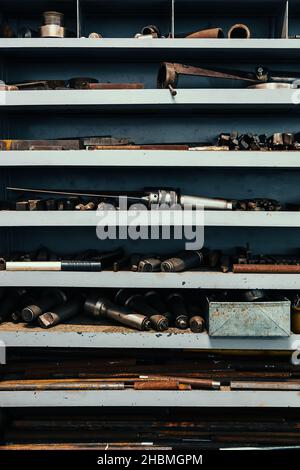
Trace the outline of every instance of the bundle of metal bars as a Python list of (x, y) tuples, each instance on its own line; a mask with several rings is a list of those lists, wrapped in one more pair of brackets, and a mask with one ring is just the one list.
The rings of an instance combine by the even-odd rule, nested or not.
[(128, 351), (126, 357), (122, 357), (119, 351), (93, 351), (64, 353), (66, 351), (55, 350), (46, 352), (21, 354), (15, 353), (8, 358), (8, 364), (0, 367), (0, 391), (41, 390), (121, 390), (131, 388), (138, 390), (185, 390), (195, 389), (224, 390), (300, 390), (300, 365), (294, 365), (290, 363), (288, 354), (269, 355), (240, 352), (232, 355), (218, 352), (152, 351), (142, 350)]
[(65, 449), (104, 449), (108, 451), (116, 448), (127, 449), (193, 449), (265, 446), (299, 446), (300, 442), (299, 426), (300, 422), (299, 410), (270, 410), (262, 409), (249, 411), (245, 410), (207, 410), (203, 409), (197, 410), (188, 408), (184, 410), (174, 409), (154, 409), (150, 411), (138, 409), (138, 413), (134, 416), (125, 409), (119, 408), (117, 412), (112, 410), (106, 411), (94, 409), (90, 410), (57, 411), (46, 409), (39, 413), (35, 410), (13, 410), (6, 415), (6, 424), (2, 431), (0, 450), (29, 449)]
[[(149, 442), (149, 448), (207, 448), (230, 447), (300, 445), (300, 414), (299, 410), (254, 409), (248, 410), (184, 409), (141, 409), (134, 416), (125, 409), (120, 408), (108, 410), (84, 409), (61, 410), (17, 409), (11, 408), (0, 420), (0, 450), (51, 448), (55, 445), (55, 449), (66, 448), (74, 449), (89, 448), (101, 449), (105, 444), (110, 448), (145, 448), (142, 443)], [(211, 389), (212, 382), (220, 381), (222, 390), (228, 390), (234, 381), (251, 384), (251, 389), (258, 389), (258, 384), (267, 383), (270, 390), (277, 390), (280, 382), (282, 390), (290, 390), (289, 386), (300, 382), (300, 367), (290, 364), (288, 353), (229, 352), (225, 354), (220, 352), (126, 350), (126, 358), (116, 350), (49, 350), (8, 351), (7, 365), (1, 366), (0, 393), (5, 390), (36, 390), (97, 390), (101, 393), (100, 384), (105, 384), (105, 390), (121, 390), (114, 385), (124, 383), (126, 388), (135, 384), (149, 384), (149, 390), (164, 390), (167, 375), (169, 383), (180, 376), (182, 383), (189, 384), (196, 389)], [(160, 383), (162, 388), (151, 387)], [(141, 394), (145, 388), (137, 388)], [(183, 393), (189, 393), (185, 387)], [(92, 384), (90, 389), (86, 384)]]

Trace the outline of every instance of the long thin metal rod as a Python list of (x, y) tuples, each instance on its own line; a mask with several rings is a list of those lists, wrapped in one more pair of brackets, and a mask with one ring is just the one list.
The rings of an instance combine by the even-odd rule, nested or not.
[(116, 199), (125, 197), (130, 200), (146, 201), (149, 199), (146, 197), (138, 197), (130, 196), (107, 194), (84, 193), (64, 191), (49, 190), (35, 189), (25, 188), (7, 187), (6, 190), (17, 192), (36, 193), (52, 195), (70, 196), (89, 197), (110, 198), (114, 198)]
[(175, 36), (175, 0), (172, 0), (171, 11), (171, 35), (173, 39)]

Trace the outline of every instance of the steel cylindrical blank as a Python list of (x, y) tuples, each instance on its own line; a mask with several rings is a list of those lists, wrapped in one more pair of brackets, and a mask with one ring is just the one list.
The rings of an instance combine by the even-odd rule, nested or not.
[(54, 308), (51, 312), (47, 312), (38, 317), (38, 321), (40, 326), (44, 328), (50, 328), (71, 318), (81, 313), (83, 303), (81, 299), (74, 299), (64, 304), (62, 304)]
[(201, 251), (189, 251), (181, 253), (177, 256), (164, 261), (161, 264), (161, 270), (165, 272), (179, 272), (198, 267), (202, 266), (204, 263), (204, 253)]
[(52, 289), (54, 290), (49, 290), (45, 292), (38, 298), (36, 303), (25, 307), (22, 311), (21, 315), (23, 320), (28, 323), (39, 317), (41, 315), (54, 307), (59, 304), (65, 303), (67, 300), (67, 296), (62, 290), (58, 289)]
[(172, 314), (174, 315), (176, 328), (177, 327), (181, 329), (186, 329), (188, 326), (188, 314), (186, 306), (183, 298), (180, 294), (176, 293), (171, 293), (173, 294), (168, 295), (167, 300), (168, 305)]
[(251, 33), (249, 28), (246, 25), (242, 24), (236, 24), (232, 26), (228, 32), (228, 38), (233, 39), (247, 39), (251, 37)]
[(44, 24), (47, 25), (54, 25), (63, 26), (64, 16), (62, 13), (54, 11), (47, 11), (43, 13)]
[(204, 331), (205, 327), (205, 323), (204, 319), (200, 316), (196, 315), (198, 316), (194, 316), (189, 319), (189, 325), (192, 332), (197, 333), (201, 333)]
[(144, 315), (132, 312), (132, 311), (125, 307), (118, 306), (106, 299), (101, 297), (99, 299), (99, 295), (94, 295), (87, 299), (84, 305), (84, 309), (86, 313), (93, 317), (97, 319), (101, 318), (106, 317), (108, 318), (135, 329), (141, 330), (142, 331), (150, 329), (150, 320)]
[(144, 296), (146, 300), (147, 303), (157, 311), (167, 318), (169, 322), (169, 324), (171, 324), (173, 319), (173, 315), (169, 312), (167, 307), (165, 303), (159, 293), (155, 291), (147, 291)]
[(134, 311), (140, 314), (147, 316), (150, 320), (154, 328), (159, 331), (163, 331), (167, 329), (169, 325), (168, 320), (165, 316), (156, 311), (154, 308), (147, 304), (144, 298), (141, 294), (136, 294), (132, 295), (131, 292), (125, 289), (121, 289), (116, 296), (116, 301), (124, 305)]
[(4, 296), (1, 300), (0, 317), (0, 324), (8, 319), (10, 315), (18, 305), (23, 294), (23, 291), (15, 290), (13, 291), (9, 291), (6, 295), (4, 292)]

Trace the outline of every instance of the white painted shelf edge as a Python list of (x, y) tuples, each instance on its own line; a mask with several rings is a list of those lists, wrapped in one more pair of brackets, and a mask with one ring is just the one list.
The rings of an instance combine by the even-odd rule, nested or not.
[(30, 392), (26, 391), (14, 392), (0, 392), (0, 407), (73, 407), (107, 407), (111, 406), (116, 407), (206, 407), (259, 407), (263, 408), (270, 407), (300, 407), (300, 392), (282, 391), (192, 391), (183, 391), (179, 392), (175, 391), (142, 391), (127, 390), (123, 391), (44, 391)]
[(8, 167), (31, 166), (73, 166), (86, 167), (90, 166), (101, 167), (216, 167), (257, 168), (300, 168), (300, 152), (296, 151), (249, 152), (235, 151), (222, 151), (218, 152), (212, 151), (170, 151), (138, 150), (134, 151), (126, 150), (111, 150), (107, 151), (103, 150), (96, 151), (78, 150), (71, 150), (69, 151), (9, 151), (1, 152), (0, 166)]

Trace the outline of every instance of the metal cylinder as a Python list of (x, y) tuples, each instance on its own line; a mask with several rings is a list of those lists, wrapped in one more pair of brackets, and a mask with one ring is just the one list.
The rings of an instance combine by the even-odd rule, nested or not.
[(251, 37), (251, 33), (249, 28), (244, 24), (235, 24), (229, 29), (228, 34), (228, 38), (231, 39), (247, 39)]
[(88, 38), (96, 39), (100, 39), (104, 37), (99, 33), (95, 32), (93, 32), (89, 34)]
[(7, 320), (13, 311), (18, 307), (19, 303), (24, 291), (23, 289), (13, 289), (15, 290), (10, 290), (5, 294), (3, 299), (1, 299), (0, 318), (0, 323), (1, 323)]
[(233, 273), (261, 273), (270, 274), (274, 273), (281, 274), (300, 274), (300, 265), (287, 265), (281, 264), (283, 265), (259, 264), (233, 264)]
[(132, 310), (149, 318), (153, 327), (158, 331), (163, 331), (167, 329), (169, 325), (168, 320), (164, 315), (162, 315), (145, 302), (144, 297), (140, 294), (132, 294), (131, 290), (122, 289), (118, 291), (118, 292), (115, 298), (116, 301), (122, 305), (124, 305)]
[(197, 333), (202, 333), (205, 329), (205, 323), (204, 319), (200, 316), (196, 315), (198, 316), (194, 316), (189, 319), (189, 325), (192, 332)]
[(183, 329), (187, 329), (188, 327), (188, 315), (187, 308), (185, 304), (184, 299), (182, 295), (178, 293), (172, 293), (167, 296), (166, 300), (170, 310), (174, 317), (175, 325), (178, 328)]
[(262, 290), (256, 289), (252, 289), (254, 290), (249, 290), (240, 293), (241, 298), (247, 302), (251, 302), (262, 301), (265, 297), (266, 295), (264, 291)]
[(198, 31), (191, 33), (190, 33), (184, 37), (188, 38), (224, 38), (224, 34), (223, 29), (219, 28), (209, 28), (211, 29), (207, 29)]
[(195, 196), (181, 195), (180, 198), (180, 202), (181, 206), (191, 206), (192, 208), (203, 207), (204, 210), (233, 210), (233, 205), (232, 201), (229, 201), (221, 199), (208, 198)]
[(205, 253), (200, 250), (195, 251), (188, 251), (180, 253), (177, 257), (174, 257), (166, 260), (161, 263), (161, 270), (164, 272), (181, 272), (190, 269), (202, 266), (205, 262)]
[(158, 292), (152, 290), (145, 293), (144, 296), (146, 300), (147, 303), (157, 311), (159, 312), (168, 319), (169, 325), (171, 324), (173, 319), (173, 315), (168, 310), (167, 306)]
[(94, 318), (99, 319), (105, 317), (130, 327), (136, 329), (143, 331), (148, 330), (151, 328), (150, 320), (144, 315), (138, 314), (133, 312), (129, 309), (125, 307), (121, 307), (116, 305), (103, 297), (99, 297), (99, 295), (95, 294), (89, 297), (85, 302), (84, 307), (84, 311)]
[(141, 31), (141, 33), (144, 37), (146, 35), (150, 35), (153, 37), (161, 37), (161, 33), (159, 28), (155, 25), (148, 25), (144, 27), (143, 27)]
[(64, 14), (54, 11), (47, 11), (43, 13), (44, 24), (47, 25), (54, 25), (63, 26), (64, 18)]
[(54, 24), (50, 24), (42, 26), (41, 25), (40, 32), (41, 37), (46, 38), (64, 38), (65, 36), (65, 28)]
[(39, 325), (43, 328), (50, 328), (77, 315), (81, 313), (82, 311), (83, 302), (81, 298), (77, 298), (62, 304), (54, 308), (51, 312), (47, 312), (38, 317)]
[(65, 303), (67, 300), (67, 296), (62, 290), (58, 289), (52, 289), (46, 291), (42, 293), (42, 295), (38, 298), (36, 303), (27, 306), (22, 310), (21, 314), (23, 321), (27, 323), (31, 322), (37, 318), (45, 312), (59, 304)]
[(160, 272), (161, 270), (161, 261), (159, 258), (155, 258), (151, 257), (152, 258), (144, 258), (139, 261), (137, 269), (138, 272)]

